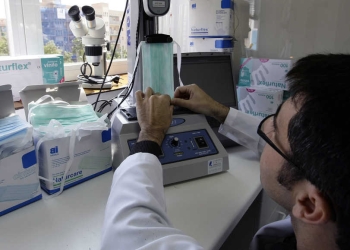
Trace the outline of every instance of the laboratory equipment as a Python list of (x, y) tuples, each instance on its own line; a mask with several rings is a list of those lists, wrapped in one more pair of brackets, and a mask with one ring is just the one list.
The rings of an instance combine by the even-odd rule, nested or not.
[[(95, 10), (90, 6), (83, 6), (81, 9), (85, 17), (81, 17), (79, 8), (76, 4), (69, 9), (68, 14), (72, 19), (69, 25), (69, 27), (75, 37), (82, 38), (82, 43), (84, 46), (87, 63), (92, 65), (92, 77), (89, 82), (83, 83), (83, 87), (90, 88), (100, 88), (102, 83), (104, 88), (111, 88), (111, 83), (107, 80), (103, 85), (103, 80), (106, 73), (106, 54), (109, 49), (109, 42), (105, 40), (106, 27), (103, 19), (95, 16)], [(94, 84), (88, 83), (92, 81), (96, 83)]]
[[(163, 168), (163, 180), (165, 185), (197, 178), (217, 173), (228, 170), (228, 157), (227, 153), (203, 115), (188, 113), (175, 115), (174, 114), (171, 126), (167, 132), (161, 146), (162, 154), (159, 158)], [(157, 17), (154, 10), (159, 9), (158, 13), (162, 15), (166, 14), (170, 1), (162, 1), (140, 0), (138, 1), (130, 1), (127, 20), (129, 82), (133, 88), (128, 102), (124, 102), (122, 107), (114, 113), (112, 120), (112, 147), (113, 167), (117, 168), (120, 164), (129, 154), (131, 149), (137, 140), (140, 129), (138, 122), (128, 117), (128, 111), (130, 116), (134, 116), (136, 112), (129, 108), (134, 104), (134, 92), (143, 89), (142, 80), (143, 78), (142, 73), (143, 69), (142, 61), (138, 62), (138, 67), (134, 67), (139, 58), (136, 57), (139, 44), (144, 38), (157, 33)], [(178, 83), (181, 81), (178, 74), (176, 78)], [(152, 6), (155, 8), (147, 10), (147, 6)], [(121, 105), (119, 100), (117, 100), (118, 105)], [(151, 16), (147, 15), (152, 11)], [(174, 63), (174, 68), (178, 66)]]
[[(228, 107), (231, 107), (237, 109), (237, 103), (236, 86), (234, 81), (232, 57), (232, 53), (217, 53), (209, 52), (205, 53), (202, 52), (198, 53), (182, 53), (181, 74), (181, 78), (184, 84), (185, 85), (195, 83), (216, 101)], [(236, 143), (218, 132), (221, 123), (211, 117), (206, 117), (209, 124), (224, 147), (236, 146)], [(176, 87), (180, 86), (177, 69), (175, 65), (177, 65), (177, 55), (174, 55), (174, 83)]]
[[(159, 158), (163, 168), (163, 181), (164, 185), (175, 183), (205, 176), (228, 170), (228, 156), (226, 151), (207, 122), (204, 115), (184, 114), (182, 115), (174, 115), (171, 126), (167, 132), (161, 146), (162, 154)], [(118, 111), (116, 112), (112, 128), (112, 139), (113, 167), (118, 167), (123, 160), (128, 156), (132, 147), (136, 142), (140, 129), (139, 125), (137, 121), (130, 121)]]

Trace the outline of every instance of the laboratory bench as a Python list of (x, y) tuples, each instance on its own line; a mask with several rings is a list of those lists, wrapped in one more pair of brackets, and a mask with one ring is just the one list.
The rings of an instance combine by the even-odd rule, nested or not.
[[(105, 208), (112, 182), (113, 172), (109, 172), (100, 176), (66, 190), (59, 196), (52, 198), (43, 193), (43, 200), (39, 201), (0, 217), (0, 249), (13, 250), (27, 249), (44, 250), (74, 250), (78, 249), (95, 250), (99, 249)], [(174, 226), (194, 238), (206, 249), (219, 249), (231, 233), (261, 191), (259, 163), (256, 155), (251, 151), (239, 146), (228, 149), (230, 169), (226, 172), (194, 180), (171, 185), (165, 187), (165, 194), (168, 214)]]
[[(280, 219), (281, 209), (278, 205), (261, 192), (259, 163), (258, 158), (253, 152), (240, 146), (228, 149), (230, 169), (226, 172), (198, 179), (171, 185), (165, 187), (165, 194), (168, 214), (174, 226), (194, 238), (206, 249), (247, 249), (250, 241), (257, 229), (266, 224)], [(113, 173), (109, 172), (100, 176), (66, 190), (60, 196), (51, 198), (43, 192), (43, 199), (39, 201), (0, 217), (0, 249), (13, 250), (27, 249), (44, 250), (74, 250), (78, 249), (95, 250), (100, 249), (100, 244), (104, 212), (112, 181)], [(100, 99), (111, 99), (119, 94), (127, 84), (127, 75), (121, 75), (120, 83), (109, 90), (103, 90)], [(98, 90), (86, 90), (88, 101), (92, 104), (96, 99)], [(21, 103), (17, 103), (16, 113), (25, 119), (24, 109), (20, 107)], [(109, 106), (103, 112), (109, 112)]]

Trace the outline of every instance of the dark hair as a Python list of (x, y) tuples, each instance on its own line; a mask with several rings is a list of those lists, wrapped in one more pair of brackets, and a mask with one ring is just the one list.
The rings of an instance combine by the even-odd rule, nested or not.
[[(290, 154), (296, 167), (289, 164), (284, 166), (278, 179), (280, 183), (288, 188), (297, 181), (305, 179), (314, 184), (324, 196), (329, 198), (336, 213), (335, 221), (337, 225), (337, 244), (340, 249), (350, 249), (350, 117), (348, 117), (350, 109), (350, 55), (336, 54), (323, 55), (318, 54), (305, 57), (296, 62), (294, 66), (287, 75), (287, 80), (290, 84), (291, 99), (299, 112), (289, 121), (288, 136), (291, 150)], [(285, 174), (287, 168), (290, 175)]]

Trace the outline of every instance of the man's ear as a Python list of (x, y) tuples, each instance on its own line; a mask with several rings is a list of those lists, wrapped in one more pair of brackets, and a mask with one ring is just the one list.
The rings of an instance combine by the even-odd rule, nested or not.
[(323, 224), (329, 222), (332, 218), (332, 209), (331, 205), (328, 200), (324, 197), (316, 187), (308, 181), (305, 180), (296, 184), (293, 188), (294, 205), (292, 211), (293, 216), (301, 220), (305, 223), (310, 224)]

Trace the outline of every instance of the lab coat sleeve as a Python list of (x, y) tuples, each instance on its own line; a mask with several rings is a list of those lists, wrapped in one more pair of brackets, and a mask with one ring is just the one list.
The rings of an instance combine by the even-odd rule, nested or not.
[(106, 250), (144, 249), (171, 250), (176, 249), (194, 250), (203, 249), (194, 239), (184, 234), (179, 230), (173, 228), (166, 213), (166, 207), (164, 195), (163, 178), (162, 167), (157, 157), (148, 153), (138, 153), (128, 157), (118, 168), (115, 172), (109, 198), (106, 207), (104, 223), (102, 235), (102, 245), (101, 249)]
[(231, 107), (229, 113), (224, 123), (220, 126), (219, 131), (222, 134), (241, 145), (250, 149), (257, 153), (260, 156), (263, 150), (265, 143), (257, 133), (257, 129), (259, 124), (259, 120), (252, 116), (244, 113)]

